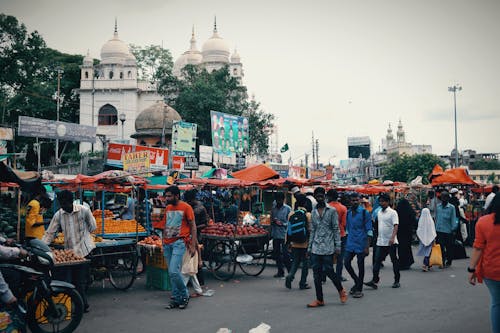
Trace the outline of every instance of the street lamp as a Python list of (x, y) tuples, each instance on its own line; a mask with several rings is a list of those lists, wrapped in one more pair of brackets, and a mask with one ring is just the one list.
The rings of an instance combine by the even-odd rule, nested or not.
[(124, 123), (126, 120), (126, 115), (125, 113), (121, 113), (119, 116), (119, 120), (121, 121), (122, 128), (121, 137), (123, 143), (124, 140)]
[(454, 119), (455, 139), (455, 166), (457, 169), (458, 165), (458, 154), (457, 135), (457, 121), (456, 102), (456, 95), (457, 91), (461, 91), (462, 87), (458, 84), (455, 85), (447, 88), (449, 92), (453, 92), (454, 102)]

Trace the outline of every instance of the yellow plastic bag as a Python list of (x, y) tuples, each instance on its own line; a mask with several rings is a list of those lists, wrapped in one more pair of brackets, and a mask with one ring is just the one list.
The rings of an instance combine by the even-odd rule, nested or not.
[(434, 244), (432, 247), (431, 254), (429, 260), (429, 265), (432, 266), (436, 266), (443, 267), (442, 255), (442, 251), (440, 245), (438, 244)]

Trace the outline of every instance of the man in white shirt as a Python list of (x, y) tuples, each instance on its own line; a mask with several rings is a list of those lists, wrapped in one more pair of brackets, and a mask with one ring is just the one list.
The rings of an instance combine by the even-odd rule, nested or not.
[(397, 234), (399, 221), (397, 212), (390, 207), (390, 198), (388, 194), (382, 193), (379, 197), (379, 202), (381, 209), (378, 213), (378, 231), (377, 246), (373, 270), (373, 276), (372, 280), (364, 284), (374, 289), (378, 288), (377, 284), (380, 280), (379, 275), (381, 264), (389, 253), (392, 262), (394, 275), (394, 282), (391, 288), (400, 288), (400, 282), (399, 259), (397, 256), (397, 243), (398, 245)]
[(492, 192), (486, 197), (485, 203), (483, 207), (484, 210), (487, 211), (490, 205), (493, 200), (493, 199), (499, 190), (499, 189), (498, 185), (494, 185), (492, 188)]

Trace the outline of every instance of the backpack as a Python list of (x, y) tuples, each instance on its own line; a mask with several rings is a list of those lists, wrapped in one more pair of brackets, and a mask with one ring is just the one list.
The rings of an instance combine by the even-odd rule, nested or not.
[(303, 209), (298, 209), (291, 215), (288, 222), (287, 231), (287, 240), (296, 243), (303, 243), (307, 241), (307, 220), (306, 213)]

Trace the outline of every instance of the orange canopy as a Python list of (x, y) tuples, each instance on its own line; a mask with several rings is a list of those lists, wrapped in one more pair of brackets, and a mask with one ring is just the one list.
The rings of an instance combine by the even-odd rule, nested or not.
[(432, 181), (432, 179), (443, 174), (444, 172), (443, 168), (438, 164), (436, 164), (431, 172), (428, 176), (429, 181)]
[(443, 185), (445, 184), (450, 185), (456, 184), (457, 185), (479, 185), (473, 181), (467, 173), (465, 169), (461, 168), (450, 169), (445, 171), (440, 175), (433, 177), (431, 182), (432, 186)]
[(232, 173), (232, 176), (235, 178), (246, 181), (261, 181), (270, 179), (279, 178), (279, 174), (277, 172), (263, 164), (259, 164), (257, 165), (251, 166), (239, 171)]

